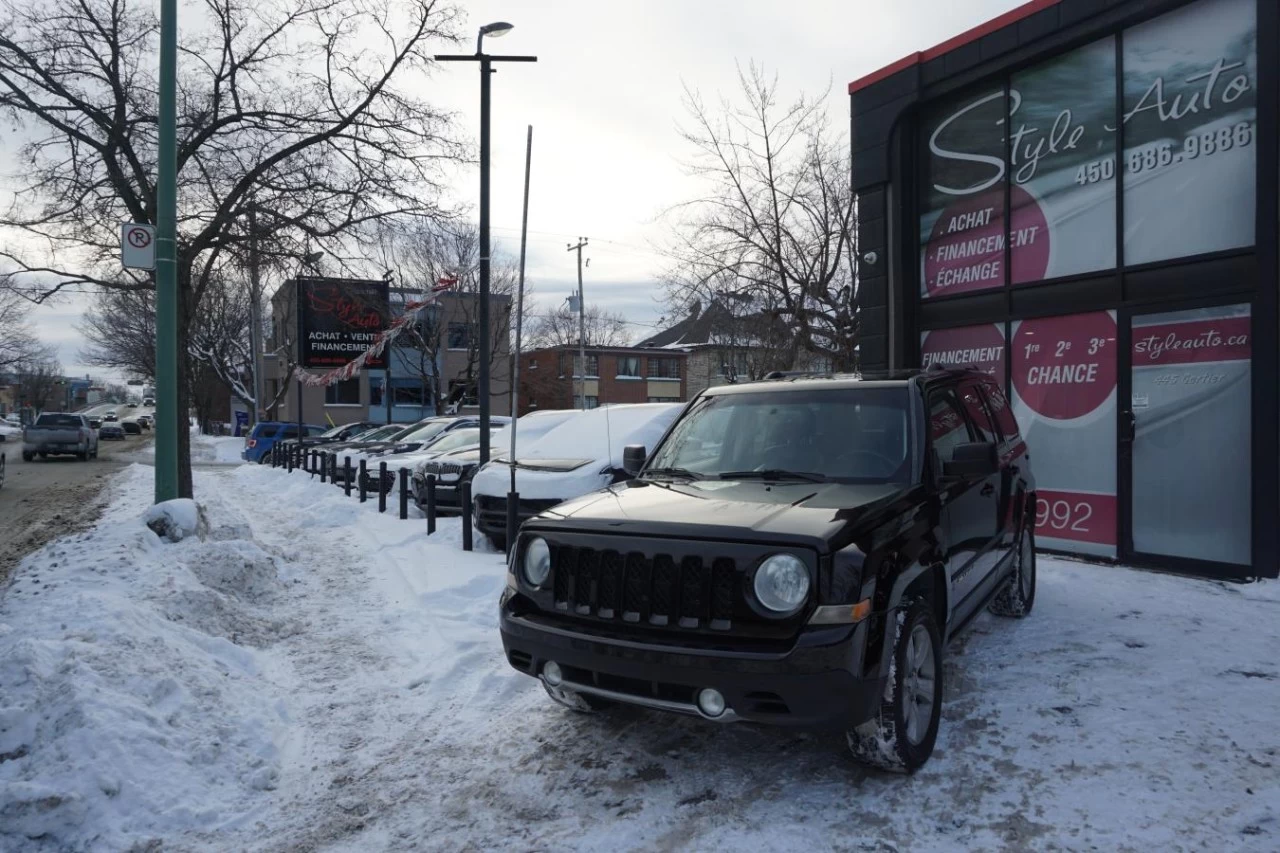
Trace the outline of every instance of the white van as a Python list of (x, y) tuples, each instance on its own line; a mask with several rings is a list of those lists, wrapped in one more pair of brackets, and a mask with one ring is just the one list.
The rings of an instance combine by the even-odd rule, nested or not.
[[(557, 426), (537, 441), (519, 449), (515, 463), (519, 518), (521, 522), (559, 503), (591, 492), (627, 478), (623, 468), (623, 449), (629, 445), (641, 445), (651, 450), (683, 409), (684, 403), (614, 404), (588, 411)], [(474, 526), (500, 548), (505, 547), (507, 499), (511, 484), (511, 463), (504, 459), (491, 461), (479, 469), (472, 480)]]

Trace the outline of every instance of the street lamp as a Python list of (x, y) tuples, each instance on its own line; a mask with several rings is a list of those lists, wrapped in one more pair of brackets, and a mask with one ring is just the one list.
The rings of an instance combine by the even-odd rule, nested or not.
[(472, 61), (480, 64), (480, 191), (479, 214), (479, 278), (478, 345), (480, 353), (478, 383), (480, 418), (479, 454), (481, 465), (489, 460), (490, 390), (490, 336), (489, 319), (490, 273), (489, 173), (490, 165), (490, 78), (493, 62), (537, 62), (535, 56), (508, 56), (483, 54), (483, 40), (486, 35), (495, 38), (503, 36), (513, 29), (513, 25), (505, 22), (493, 22), (479, 28), (476, 55), (435, 55), (436, 61)]

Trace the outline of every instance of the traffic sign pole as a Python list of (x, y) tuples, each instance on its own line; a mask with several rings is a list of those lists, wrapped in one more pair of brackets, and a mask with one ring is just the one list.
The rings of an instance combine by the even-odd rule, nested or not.
[(157, 178), (156, 185), (156, 416), (155, 499), (157, 503), (179, 497), (178, 468), (178, 426), (181, 413), (178, 409), (176, 224), (176, 102), (177, 0), (160, 0), (160, 33)]

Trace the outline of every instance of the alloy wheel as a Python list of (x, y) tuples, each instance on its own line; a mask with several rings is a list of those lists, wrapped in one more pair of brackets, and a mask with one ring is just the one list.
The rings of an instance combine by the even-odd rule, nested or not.
[(936, 665), (931, 638), (925, 625), (916, 624), (908, 641), (903, 682), (903, 710), (907, 738), (913, 745), (921, 743), (928, 731), (931, 720), (936, 691)]

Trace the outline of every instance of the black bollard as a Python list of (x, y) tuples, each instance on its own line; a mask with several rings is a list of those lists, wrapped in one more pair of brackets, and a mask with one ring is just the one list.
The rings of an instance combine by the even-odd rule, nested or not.
[(427, 527), (428, 535), (434, 534), (436, 527), (436, 474), (428, 473), (426, 479), (426, 507)]
[(294, 461), (292, 453), (286, 455), (286, 468), (288, 473), (292, 473), (294, 466)]
[(462, 545), (464, 551), (473, 551), (472, 524), (471, 487), (469, 482), (462, 484), (461, 498), (462, 508)]
[(518, 516), (518, 505), (519, 493), (514, 491), (507, 493), (506, 532), (506, 536), (507, 552), (509, 556), (516, 540), (519, 525)]
[(401, 468), (399, 471), (399, 519), (406, 520), (408, 516), (409, 478), (409, 472), (407, 468)]
[(317, 458), (319, 465), (320, 482), (325, 484), (328, 471), (328, 465), (326, 455), (323, 451), (317, 451)]
[(366, 489), (367, 483), (367, 467), (365, 459), (360, 460), (358, 475), (358, 489), (359, 501), (363, 504), (367, 499), (367, 493)]
[(386, 509), (387, 496), (388, 488), (386, 484), (387, 466), (385, 460), (379, 463), (378, 488), (378, 509), (379, 513), (384, 513)]
[(344, 481), (343, 485), (345, 496), (349, 497), (351, 495), (352, 479), (352, 469), (350, 457), (346, 456), (344, 459), (344, 469), (343, 471)]

